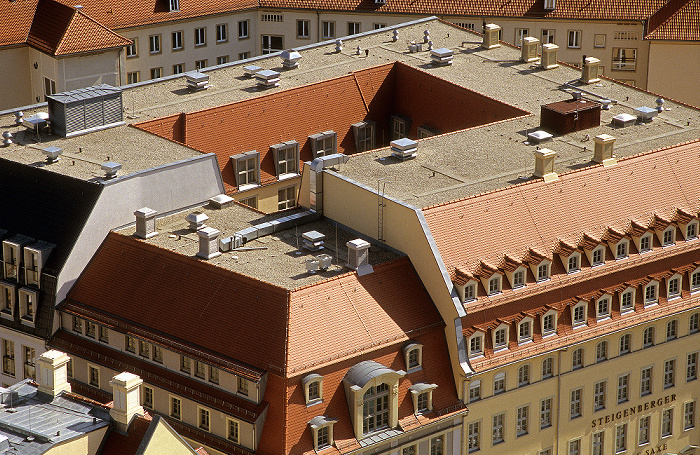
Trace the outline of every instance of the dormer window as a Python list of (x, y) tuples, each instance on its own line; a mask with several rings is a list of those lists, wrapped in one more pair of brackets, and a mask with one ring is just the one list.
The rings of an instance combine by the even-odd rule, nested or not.
[(681, 277), (679, 274), (675, 274), (667, 280), (667, 299), (672, 299), (680, 297), (681, 293)]
[(433, 391), (437, 388), (437, 384), (417, 383), (408, 388), (411, 394), (414, 408), (414, 414), (418, 415), (419, 414), (432, 411), (433, 407), (432, 398)]
[(484, 353), (484, 344), (483, 339), (484, 335), (483, 332), (477, 331), (469, 338), (469, 358), (481, 357)]
[(274, 159), (276, 174), (279, 180), (297, 176), (299, 172), (299, 145), (297, 141), (292, 140), (271, 146), (274, 155)]
[(407, 372), (410, 373), (418, 371), (422, 368), (422, 353), (423, 345), (415, 342), (408, 342), (403, 348)]
[(644, 253), (652, 250), (652, 234), (650, 233), (645, 233), (639, 240), (639, 249), (640, 253)]
[(616, 259), (618, 260), (627, 258), (629, 255), (629, 250), (628, 245), (629, 241), (627, 239), (623, 239), (617, 243), (616, 248)]
[(172, 12), (178, 11), (180, 10), (179, 1), (180, 0), (169, 0), (169, 11)]
[(550, 276), (550, 264), (547, 260), (547, 262), (543, 261), (537, 267), (537, 282), (549, 280)]
[(572, 324), (573, 328), (581, 327), (586, 325), (587, 315), (587, 311), (588, 303), (584, 301), (579, 302), (579, 303), (572, 307)]
[(696, 239), (698, 238), (698, 220), (692, 220), (685, 228), (685, 239), (686, 241)]
[(525, 286), (526, 276), (526, 268), (523, 266), (516, 268), (512, 273), (508, 273), (511, 284), (511, 288), (516, 289), (521, 288)]
[(518, 325), (518, 343), (521, 344), (526, 343), (532, 341), (532, 319), (528, 317), (523, 319)]
[(598, 266), (604, 264), (605, 260), (605, 248), (601, 245), (593, 250), (591, 256), (591, 264), (593, 267)]
[(501, 292), (501, 276), (497, 274), (496, 274), (489, 279), (488, 284), (488, 293), (489, 295), (493, 295), (500, 294)]
[(644, 299), (645, 306), (652, 305), (658, 303), (658, 281), (653, 281), (645, 286), (644, 291), (645, 301)]
[(37, 287), (40, 287), (40, 280), (42, 268), (55, 245), (42, 241), (37, 241), (23, 248), (24, 276), (25, 284)]
[(625, 313), (634, 310), (635, 294), (635, 288), (629, 287), (623, 291), (620, 295), (620, 312)]
[(547, 10), (554, 10), (555, 8), (555, 0), (544, 0), (544, 9)]
[(337, 153), (337, 135), (333, 130), (315, 134), (308, 137), (311, 145), (313, 159), (323, 156), (326, 156)]
[(610, 307), (611, 297), (607, 294), (598, 299), (596, 303), (596, 315), (598, 320), (601, 320), (610, 318)]
[(663, 231), (662, 236), (662, 246), (669, 246), (675, 244), (675, 234), (676, 228), (673, 224)]
[(567, 274), (575, 273), (580, 271), (580, 252), (574, 252), (567, 257), (564, 263), (566, 267)]
[(509, 329), (507, 324), (501, 324), (497, 329), (493, 331), (493, 339), (494, 351), (501, 350), (507, 348), (508, 342), (508, 331)]
[(309, 421), (309, 426), (311, 430), (314, 443), (314, 450), (317, 452), (334, 445), (333, 430), (334, 423), (338, 420), (324, 416), (317, 416)]
[(477, 282), (474, 280), (470, 280), (463, 284), (455, 283), (455, 286), (462, 302), (463, 303), (471, 302), (477, 299)]
[(0, 283), (0, 316), (6, 318), (10, 319), (14, 319), (15, 297), (15, 286), (10, 283)]
[(316, 374), (309, 374), (302, 379), (302, 385), (304, 388), (305, 401), (307, 406), (309, 406), (323, 402), (323, 376)]
[(700, 291), (700, 268), (696, 268), (693, 272), (690, 273), (690, 288), (691, 292), (695, 292)]
[(352, 125), (355, 143), (356, 152), (364, 152), (375, 148), (375, 122), (370, 120), (356, 123)]
[(555, 310), (550, 310), (542, 316), (542, 336), (545, 337), (556, 333), (557, 319), (557, 314)]
[(33, 327), (35, 322), (36, 312), (38, 300), (38, 293), (33, 290), (23, 288), (19, 290), (20, 317), (23, 323)]
[(232, 163), (237, 186), (239, 191), (244, 191), (258, 186), (260, 181), (260, 154), (254, 150), (241, 154), (231, 156), (231, 161)]

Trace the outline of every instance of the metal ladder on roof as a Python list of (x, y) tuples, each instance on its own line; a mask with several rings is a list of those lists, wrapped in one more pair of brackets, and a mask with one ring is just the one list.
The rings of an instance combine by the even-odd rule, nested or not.
[(380, 178), (378, 181), (377, 193), (378, 195), (378, 231), (377, 240), (382, 243), (384, 243), (383, 231), (384, 217), (384, 207), (386, 206), (385, 197), (385, 190), (386, 182), (384, 178)]

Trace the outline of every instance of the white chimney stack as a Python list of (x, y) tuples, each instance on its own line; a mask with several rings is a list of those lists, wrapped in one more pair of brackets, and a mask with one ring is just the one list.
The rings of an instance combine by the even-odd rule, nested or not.
[(616, 138), (607, 134), (601, 134), (593, 138), (594, 144), (594, 152), (593, 161), (597, 163), (601, 163), (605, 166), (613, 165), (617, 163), (616, 159), (613, 155), (613, 146)]
[(521, 50), (521, 60), (524, 62), (534, 62), (539, 59), (538, 54), (538, 47), (540, 40), (534, 37), (528, 37), (523, 38)]
[(67, 371), (67, 365), (70, 360), (69, 356), (62, 352), (55, 350), (51, 350), (42, 354), (37, 361), (37, 373), (38, 390), (55, 397), (62, 392), (71, 392), (71, 386), (68, 382)]
[(218, 239), (221, 233), (219, 230), (211, 227), (203, 227), (197, 231), (199, 238), (199, 251), (195, 254), (199, 257), (205, 259), (211, 259), (221, 255)]
[(348, 248), (348, 263), (345, 265), (352, 270), (356, 270), (359, 276), (365, 275), (373, 272), (373, 268), (369, 263), (369, 253), (370, 243), (362, 239), (358, 238), (347, 242), (346, 245)]
[(157, 213), (156, 211), (147, 207), (144, 207), (134, 212), (136, 219), (136, 230), (135, 235), (139, 238), (146, 239), (154, 236), (158, 234), (156, 230), (155, 218)]
[(548, 182), (558, 180), (558, 176), (554, 171), (554, 161), (557, 153), (549, 149), (544, 148), (534, 151), (535, 159), (535, 169), (534, 176), (536, 177), (543, 178), (545, 182)]
[(486, 49), (492, 49), (500, 47), (499, 38), (499, 34), (501, 27), (495, 24), (486, 24), (484, 28), (482, 47)]
[(110, 415), (117, 425), (119, 431), (126, 432), (131, 421), (136, 415), (143, 415), (144, 411), (141, 405), (140, 394), (140, 387), (144, 381), (138, 376), (127, 371), (113, 377), (110, 382), (113, 389), (113, 406), (110, 411)]

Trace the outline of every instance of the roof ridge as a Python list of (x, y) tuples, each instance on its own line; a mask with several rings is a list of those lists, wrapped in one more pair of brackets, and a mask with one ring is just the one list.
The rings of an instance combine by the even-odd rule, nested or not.
[(62, 47), (67, 36), (72, 27), (76, 25), (75, 22), (77, 17), (80, 16), (84, 18), (93, 23), (105, 31), (109, 34), (121, 39), (126, 40), (133, 42), (133, 40), (130, 40), (122, 36), (91, 17), (83, 12), (82, 9), (78, 9), (72, 6), (73, 14), (70, 21), (56, 47), (55, 53), (58, 55), (59, 53), (59, 49)]
[(649, 35), (655, 31), (666, 22), (669, 20), (677, 13), (688, 3), (693, 0), (668, 0), (665, 4), (650, 16), (647, 23), (647, 35)]

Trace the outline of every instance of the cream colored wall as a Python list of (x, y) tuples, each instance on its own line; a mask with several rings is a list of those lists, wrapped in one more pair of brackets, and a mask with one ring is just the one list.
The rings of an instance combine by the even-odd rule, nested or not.
[(79, 88), (87, 87), (99, 84), (108, 84), (114, 86), (122, 85), (120, 75), (120, 57), (121, 49), (115, 49), (98, 53), (76, 55), (58, 59), (57, 64), (57, 92), (72, 90)]
[(650, 41), (648, 81), (647, 89), (652, 92), (687, 103), (694, 106), (700, 106), (700, 86), (697, 82), (697, 77), (688, 75), (696, 75), (700, 73), (700, 45), (696, 42), (658, 41)]
[(98, 450), (104, 439), (109, 426), (105, 426), (97, 430), (92, 431), (80, 437), (72, 439), (56, 445), (52, 447), (44, 453), (47, 455), (74, 455), (78, 454), (83, 455), (94, 455), (98, 453)]
[(2, 349), (2, 339), (14, 342), (14, 352), (15, 374), (16, 375), (12, 376), (5, 374), (3, 368), (0, 366), (0, 385), (11, 385), (25, 379), (24, 372), (24, 345), (35, 349), (36, 358), (46, 351), (45, 343), (43, 339), (31, 336), (27, 334), (4, 327), (0, 327), (0, 349)]
[[(697, 352), (700, 333), (688, 334), (688, 319), (693, 310), (587, 341), (560, 351), (555, 351), (476, 374), (463, 383), (466, 391), (473, 380), (481, 380), (482, 399), (468, 404), (470, 411), (464, 425), (481, 420), (481, 453), (534, 453), (547, 448), (553, 448), (553, 453), (568, 453), (568, 442), (581, 437), (581, 454), (592, 453), (592, 433), (604, 431), (604, 453), (614, 453), (616, 425), (627, 422), (627, 453), (637, 453), (666, 444), (667, 448), (658, 453), (676, 453), (689, 444), (700, 445), (698, 401), (696, 405), (696, 427), (691, 430), (683, 430), (683, 407), (685, 402), (700, 399), (698, 380), (686, 382), (686, 357), (688, 353)], [(605, 417), (660, 399), (664, 400), (668, 396), (669, 402), (643, 411), (636, 415), (605, 423)], [(516, 409), (524, 405), (530, 405), (529, 434), (516, 437)], [(505, 442), (492, 445), (492, 417), (505, 411)], [(552, 427), (540, 431), (540, 399), (553, 398)], [(637, 446), (639, 415), (651, 415), (650, 444)], [(651, 395), (640, 397), (640, 380), (642, 368), (653, 365), (653, 382)], [(617, 376), (629, 373), (629, 402), (617, 404)], [(583, 387), (581, 404), (582, 416), (570, 420), (570, 391)], [(595, 412), (593, 405), (595, 383), (606, 380), (606, 407)], [(674, 409), (672, 437), (660, 438), (662, 411), (670, 408)], [(675, 358), (675, 387), (663, 388), (664, 362)], [(656, 345), (642, 350), (642, 332), (651, 325), (655, 326)], [(679, 338), (665, 342), (666, 324), (671, 318), (679, 321)], [(506, 392), (493, 396), (493, 381), (496, 373), (506, 372)], [(525, 364), (531, 365), (531, 384), (518, 388), (518, 369)], [(632, 341), (632, 353), (619, 356), (619, 336), (630, 332)], [(596, 346), (602, 340), (608, 341), (608, 360), (595, 364)], [(579, 347), (584, 348), (584, 368), (572, 371), (572, 352)], [(554, 357), (554, 377), (542, 380), (542, 362), (546, 357)], [(600, 418), (604, 419), (602, 425), (598, 424)], [(670, 402), (672, 393), (676, 399)]]
[(4, 75), (3, 79), (4, 83), (0, 85), (0, 110), (9, 109), (15, 107), (33, 104), (31, 93), (31, 80), (28, 76), (34, 68), (30, 68), (29, 55), (30, 48), (25, 45), (21, 45), (14, 47), (6, 47), (0, 50), (0, 74)]
[[(44, 78), (46, 77), (56, 82), (56, 91), (60, 92), (58, 77), (58, 63), (56, 59), (30, 47), (29, 55), (32, 103), (44, 102)], [(36, 63), (37, 68), (33, 68)]]
[(146, 447), (140, 455), (194, 455), (197, 453), (188, 446), (184, 439), (180, 436), (170, 427), (160, 420), (149, 439)]
[(295, 186), (295, 190), (298, 194), (301, 177), (296, 177), (294, 178), (290, 178), (240, 193), (236, 193), (232, 195), (234, 199), (238, 201), (249, 198), (254, 196), (258, 196), (258, 210), (262, 211), (266, 213), (270, 213), (278, 211), (278, 191), (283, 188), (286, 188), (290, 186)]

